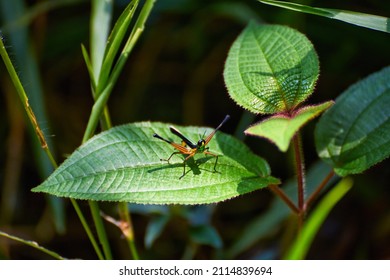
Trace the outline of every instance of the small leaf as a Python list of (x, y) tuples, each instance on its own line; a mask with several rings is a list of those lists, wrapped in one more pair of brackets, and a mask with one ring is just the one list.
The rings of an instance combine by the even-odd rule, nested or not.
[(286, 112), (295, 108), (312, 93), (319, 74), (319, 64), (317, 55), (312, 45), (304, 35), (295, 30), (285, 26), (271, 25), (258, 25), (251, 22), (240, 35), (233, 44), (229, 52), (224, 71), (224, 78), (229, 94), (239, 105), (252, 112), (268, 114)]
[(266, 138), (275, 144), (281, 151), (285, 152), (288, 148), (291, 140), (294, 135), (301, 127), (314, 118), (330, 107), (333, 103), (331, 100), (322, 104), (314, 106), (307, 106), (300, 109), (295, 112), (293, 116), (283, 115), (275, 115), (259, 123), (252, 126), (245, 131), (245, 133), (250, 135), (262, 137)]
[(145, 247), (149, 249), (150, 248), (151, 248), (154, 242), (161, 234), (163, 230), (168, 222), (170, 218), (170, 216), (164, 215), (158, 215), (160, 216), (153, 217), (149, 223), (146, 229), (145, 238)]
[[(111, 129), (92, 138), (78, 149), (44, 182), (32, 190), (44, 192), (59, 196), (83, 199), (111, 201), (122, 201), (149, 204), (197, 204), (218, 202), (274, 184), (279, 184), (278, 180), (270, 176), (270, 170), (266, 161), (255, 155), (241, 142), (228, 135), (218, 132), (209, 143), (210, 152), (220, 155), (216, 169), (218, 173), (214, 172), (215, 157), (199, 154), (195, 155), (195, 160), (187, 160), (185, 177), (181, 178), (183, 171), (183, 156), (177, 155), (172, 157), (169, 164), (159, 159), (167, 159), (174, 151), (172, 146), (151, 136), (156, 133), (163, 137), (177, 139), (175, 135), (170, 134), (168, 124), (144, 122), (125, 125)], [(211, 128), (193, 127), (177, 127), (190, 139), (198, 139), (199, 135), (211, 133)]]
[(317, 15), (346, 22), (351, 24), (389, 33), (390, 33), (390, 29), (389, 24), (390, 18), (374, 15), (356, 12), (345, 10), (334, 9), (320, 8), (303, 5), (289, 2), (268, 0), (258, 0), (263, 3), (276, 6), (288, 9), (305, 13)]
[(373, 165), (389, 157), (390, 153), (390, 111), (389, 107), (390, 101), (390, 66), (380, 71), (369, 76), (353, 85), (337, 98), (334, 106), (323, 115), (316, 126), (315, 135), (315, 139), (317, 152), (322, 159), (333, 166), (337, 174), (344, 176), (351, 174), (361, 173)]
[(194, 242), (198, 244), (208, 245), (211, 246), (215, 248), (221, 248), (223, 244), (221, 238), (215, 228), (210, 225), (202, 225), (200, 226), (194, 226), (190, 228), (190, 236), (193, 241)]

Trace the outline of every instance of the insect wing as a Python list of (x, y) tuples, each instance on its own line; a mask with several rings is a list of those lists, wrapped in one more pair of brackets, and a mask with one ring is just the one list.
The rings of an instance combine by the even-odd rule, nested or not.
[(193, 149), (197, 147), (195, 144), (194, 144), (187, 138), (178, 130), (175, 127), (171, 126), (170, 127), (171, 132), (182, 139), (189, 147)]

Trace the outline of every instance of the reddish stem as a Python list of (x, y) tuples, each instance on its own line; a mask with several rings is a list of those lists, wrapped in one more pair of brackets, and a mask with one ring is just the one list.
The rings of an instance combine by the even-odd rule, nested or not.
[(269, 187), (272, 192), (281, 198), (294, 213), (299, 214), (299, 210), (296, 206), (285, 193), (285, 192), (276, 185), (270, 185)]
[(299, 134), (298, 133), (294, 136), (293, 140), (293, 144), (295, 157), (296, 171), (297, 175), (298, 195), (298, 207), (301, 212), (304, 212), (305, 203), (304, 202), (305, 182), (304, 177), (304, 163), (302, 154), (301, 139)]
[(324, 179), (321, 183), (316, 189), (310, 196), (307, 200), (305, 204), (305, 209), (308, 209), (316, 198), (317, 198), (319, 194), (326, 185), (334, 175), (335, 174), (333, 170), (331, 170), (327, 176)]
[(293, 138), (293, 146), (295, 158), (296, 171), (297, 175), (298, 197), (298, 232), (301, 232), (301, 230), (303, 226), (303, 222), (306, 210), (305, 207), (306, 206), (304, 198), (305, 188), (305, 182), (304, 165), (303, 154), (302, 150), (300, 134), (298, 133), (297, 132)]

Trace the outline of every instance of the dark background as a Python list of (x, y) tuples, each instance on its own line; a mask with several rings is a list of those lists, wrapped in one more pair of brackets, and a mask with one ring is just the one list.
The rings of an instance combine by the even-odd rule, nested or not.
[[(168, 1), (158, 0), (147, 23), (145, 31), (130, 57), (109, 101), (113, 125), (146, 120), (195, 125), (216, 126), (227, 113), (233, 117), (222, 129), (243, 139), (243, 130), (235, 131), (245, 111), (231, 100), (224, 85), (222, 74), (227, 53), (233, 41), (251, 19), (268, 23), (288, 25), (305, 34), (314, 45), (320, 59), (320, 76), (315, 91), (306, 103), (314, 104), (334, 99), (352, 84), (390, 64), (390, 34), (358, 27), (334, 20), (295, 12), (261, 4), (254, 0), (238, 1)], [(37, 62), (44, 99), (44, 107), (32, 104), (34, 111), (46, 110), (47, 120), (39, 123), (52, 143), (52, 148), (59, 163), (80, 145), (93, 102), (91, 95), (88, 73), (82, 57), (80, 43), (89, 46), (90, 3), (86, 1), (75, 1), (69, 5), (64, 5), (36, 15), (28, 24), (31, 54)], [(30, 125), (25, 118), (3, 63), (0, 64), (0, 145), (0, 194), (2, 198), (0, 229), (37, 242), (70, 258), (96, 258), (92, 248), (69, 201), (65, 200), (66, 214), (66, 228), (63, 233), (58, 233), (53, 226), (53, 214), (48, 207), (48, 200), (41, 194), (31, 193), (30, 189), (38, 185), (43, 179), (36, 162), (35, 146), (27, 130)], [(361, 175), (354, 176), (355, 185), (333, 210), (318, 234), (308, 255), (309, 259), (390, 259), (389, 163), (385, 160)], [(240, 236), (242, 228), (253, 219), (267, 210), (274, 196), (265, 190), (218, 204), (213, 212), (212, 220), (226, 248)], [(188, 223), (179, 217), (173, 217), (154, 246), (146, 250), (142, 244), (149, 216), (133, 214), (137, 243), (142, 257), (175, 259), (183, 256), (188, 239)], [(263, 140), (246, 137), (245, 142), (256, 152), (269, 162), (273, 175), (284, 181), (294, 175), (290, 152), (282, 153), (273, 145)], [(279, 258), (289, 220), (275, 228), (269, 229), (271, 233), (235, 258)], [(309, 5), (350, 10), (386, 16), (390, 15), (390, 1), (300, 1)], [(24, 245), (0, 238), (0, 259), (40, 259), (48, 257)], [(3, 37), (28, 94), (33, 82), (22, 72), (23, 60), (16, 56), (18, 45), (8, 40), (7, 32), (14, 32), (7, 25), (6, 17), (16, 18), (4, 11), (7, 0), (2, 2), (1, 25), (4, 30)], [(317, 159), (313, 138), (314, 120), (302, 130), (306, 164), (310, 167)], [(118, 230), (107, 225), (116, 258), (129, 258)], [(196, 251), (193, 258), (216, 258), (220, 257), (213, 247), (202, 245)], [(126, 1), (115, 1), (114, 21), (126, 5)], [(38, 1), (27, 1), (26, 11), (30, 11)], [(87, 202), (80, 202), (83, 208), (88, 214)], [(5, 200), (13, 206), (7, 209), (4, 205)], [(103, 206), (110, 212), (113, 205)], [(262, 116), (255, 116), (253, 121), (261, 120)]]

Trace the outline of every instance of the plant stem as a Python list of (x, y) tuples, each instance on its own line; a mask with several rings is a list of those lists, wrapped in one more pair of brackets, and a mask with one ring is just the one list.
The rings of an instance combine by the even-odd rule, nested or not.
[(102, 86), (103, 90), (101, 92), (99, 91), (100, 85), (98, 87), (97, 99), (94, 105), (87, 125), (86, 132), (84, 135), (83, 142), (89, 139), (93, 135), (98, 123), (98, 121), (106, 105), (115, 84), (120, 75), (123, 68), (128, 58), (130, 53), (134, 47), (140, 36), (144, 30), (144, 25), (149, 15), (154, 4), (155, 0), (147, 0), (144, 5), (136, 22), (132, 32), (130, 35), (128, 40), (114, 67), (113, 68), (112, 73), (108, 80), (106, 85)]
[[(8, 71), (12, 81), (14, 85), (24, 108), (31, 123), (35, 131), (38, 140), (41, 146), (44, 150), (48, 157), (53, 167), (57, 169), (58, 165), (46, 141), (43, 133), (39, 126), (34, 113), (32, 109), (29, 105), (28, 98), (23, 86), (16, 72), (5, 48), (2, 38), (0, 38), (0, 54)], [(72, 203), (75, 208), (80, 220), (83, 221), (82, 223), (87, 233), (92, 231), (89, 228), (87, 223), (85, 223), (85, 219), (80, 210), (75, 200), (71, 199)], [(90, 237), (92, 244), (96, 243), (96, 242), (91, 234)], [(102, 254), (97, 251), (98, 256)]]
[[(141, 11), (137, 21), (129, 38), (106, 84), (102, 85), (103, 91), (93, 95), (97, 98), (93, 107), (82, 142), (86, 142), (94, 133), (99, 120), (104, 112), (104, 110), (113, 88), (126, 62), (131, 51), (144, 29), (144, 25), (156, 0), (147, 0), (144, 5)], [(98, 236), (104, 250), (106, 258), (112, 258), (107, 238), (99, 211), (98, 204), (95, 202), (89, 201), (90, 206), (96, 227), (98, 231)], [(134, 258), (138, 259), (138, 255), (135, 246), (133, 236), (133, 228), (129, 222), (128, 232), (127, 236), (125, 235)], [(107, 128), (111, 125), (109, 119), (107, 118), (108, 114), (105, 114), (105, 118), (103, 118), (103, 128)], [(130, 218), (128, 212), (127, 215), (127, 221), (130, 222)], [(100, 85), (96, 86), (99, 90)]]
[(293, 138), (293, 146), (295, 158), (295, 163), (297, 176), (298, 196), (298, 210), (299, 208), (298, 217), (298, 230), (300, 231), (303, 225), (303, 221), (306, 209), (305, 208), (304, 196), (305, 190), (305, 181), (303, 153), (302, 151), (301, 138), (299, 132), (297, 132)]
[(272, 192), (281, 198), (294, 213), (299, 214), (299, 210), (297, 207), (290, 199), (281, 188), (280, 188), (276, 185), (270, 185), (269, 187)]
[(334, 174), (333, 168), (329, 173), (324, 179), (321, 183), (316, 189), (310, 196), (305, 203), (305, 209), (308, 209), (316, 198), (317, 198), (319, 194), (329, 181), (331, 180), (335, 173)]
[(106, 232), (104, 226), (103, 221), (100, 215), (100, 210), (97, 202), (95, 201), (88, 201), (93, 219), (95, 224), (99, 240), (102, 245), (105, 257), (105, 259), (109, 259), (108, 260), (112, 259), (112, 255), (111, 251)]
[(29, 104), (28, 98), (23, 86), (15, 70), (6, 50), (1, 37), (0, 38), (0, 54), (3, 60), (12, 81), (18, 94), (24, 108), (31, 123), (33, 127), (38, 140), (41, 146), (44, 150), (52, 162), (55, 160), (48, 146), (44, 135), (38, 123), (35, 115), (32, 109)]
[(55, 252), (45, 248), (39, 245), (38, 243), (34, 241), (30, 241), (22, 239), (18, 237), (10, 235), (2, 231), (0, 231), (0, 236), (3, 236), (12, 240), (14, 240), (22, 243), (32, 247), (41, 251), (51, 256), (56, 259), (61, 260), (63, 260), (66, 259)]
[(285, 257), (285, 259), (294, 260), (300, 260), (305, 258), (308, 250), (316, 234), (330, 212), (335, 206), (338, 201), (350, 190), (353, 184), (353, 180), (349, 177), (345, 177), (333, 188), (329, 191), (319, 203), (311, 214), (300, 235), (295, 241), (290, 248)]
[(121, 229), (125, 237), (134, 260), (139, 260), (139, 257), (135, 244), (134, 234), (133, 227), (131, 219), (126, 202), (120, 202), (118, 206), (119, 206), (119, 213), (121, 220)]
[(80, 209), (75, 199), (71, 198), (71, 203), (72, 203), (75, 210), (89, 238), (91, 243), (94, 248), (97, 255), (100, 260), (104, 260), (104, 257), (94, 237), (90, 228), (87, 223), (85, 218)]

